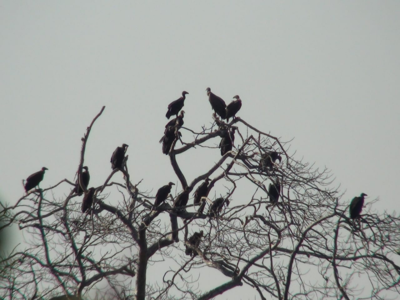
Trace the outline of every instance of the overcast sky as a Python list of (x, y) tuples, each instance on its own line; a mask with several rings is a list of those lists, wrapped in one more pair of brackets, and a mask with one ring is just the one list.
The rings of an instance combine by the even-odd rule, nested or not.
[[(135, 182), (143, 178), (143, 189), (155, 189), (176, 178), (158, 142), (164, 130), (166, 106), (185, 90), (189, 92), (185, 105), (185, 126), (197, 130), (211, 122), (211, 110), (205, 89), (209, 87), (228, 102), (238, 93), (244, 104), (238, 116), (264, 131), (291, 142), (291, 150), (297, 150), (297, 157), (321, 167), (331, 169), (336, 179), (335, 183), (345, 194), (341, 201), (345, 202), (362, 192), (368, 194), (367, 202), (380, 197), (376, 210), (398, 210), (397, 185), (399, 181), (400, 127), (400, 1), (313, 1), (301, 2), (255, 1), (162, 1), (156, 2), (119, 1), (0, 1), (0, 99), (1, 103), (0, 192), (3, 201), (13, 203), (24, 194), (21, 180), (44, 166), (49, 168), (41, 187), (48, 187), (65, 178), (72, 180), (77, 169), (82, 136), (93, 117), (106, 105), (105, 111), (92, 130), (85, 160), (91, 171), (91, 184), (100, 185), (111, 171), (109, 160), (114, 148), (123, 143), (129, 144), (129, 166)], [(189, 156), (181, 160), (183, 170), (195, 175), (204, 170), (201, 157)], [(219, 150), (207, 154), (211, 162), (219, 159)]]

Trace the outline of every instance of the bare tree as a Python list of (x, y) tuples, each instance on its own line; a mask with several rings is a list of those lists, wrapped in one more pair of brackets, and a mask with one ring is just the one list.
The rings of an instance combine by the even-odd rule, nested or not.
[[(155, 193), (140, 192), (140, 183), (131, 183), (127, 155), (121, 168), (114, 169), (101, 186), (95, 187), (93, 203), (87, 212), (81, 213), (82, 198), (75, 193), (75, 181), (66, 179), (47, 189), (35, 189), (17, 201), (17, 205), (3, 209), (13, 214), (2, 227), (17, 223), (30, 244), (24, 249), (17, 249), (0, 263), (8, 271), (0, 283), (0, 297), (6, 299), (47, 299), (58, 295), (81, 298), (96, 290), (98, 299), (210, 299), (238, 286), (247, 285), (255, 289), (260, 299), (388, 299), (399, 295), (400, 267), (399, 261), (400, 237), (400, 217), (383, 212), (378, 213), (372, 209), (377, 200), (368, 201), (359, 220), (350, 220), (348, 210), (350, 201), (343, 199), (336, 188), (332, 188), (332, 177), (327, 169), (320, 170), (289, 153), (289, 144), (252, 126), (237, 116), (228, 124), (214, 116), (214, 121), (209, 128), (204, 127), (198, 132), (176, 125), (169, 133), (168, 156), (181, 187), (157, 207), (153, 206)], [(190, 180), (186, 177), (177, 161), (178, 156), (199, 147), (210, 148), (206, 151), (216, 151), (222, 137), (221, 147), (232, 141), (235, 135), (233, 147), (205, 172)], [(199, 275), (209, 269), (217, 270), (225, 282), (207, 289), (199, 288)], [(192, 205), (193, 191), (206, 179), (210, 179), (207, 196), (203, 196), (199, 205)], [(84, 162), (86, 145), (93, 125), (103, 112), (104, 107), (91, 123), (82, 139), (82, 148), (77, 174), (81, 172)], [(67, 187), (70, 192), (61, 199), (52, 197), (56, 190)], [(158, 272), (156, 278), (149, 278), (146, 272), (156, 265)], [(123, 175), (124, 181), (112, 181), (120, 171)], [(180, 131), (193, 137), (188, 141), (184, 141)], [(157, 267), (165, 261), (169, 262), (169, 268)], [(190, 202), (183, 201), (188, 194)]]

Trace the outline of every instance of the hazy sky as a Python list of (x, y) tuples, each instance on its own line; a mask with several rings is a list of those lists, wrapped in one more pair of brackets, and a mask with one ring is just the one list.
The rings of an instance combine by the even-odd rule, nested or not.
[[(142, 188), (155, 189), (176, 178), (158, 142), (164, 130), (166, 106), (184, 90), (189, 92), (185, 105), (185, 126), (198, 130), (202, 125), (211, 123), (211, 110), (205, 89), (209, 87), (228, 102), (238, 93), (244, 104), (238, 116), (262, 130), (286, 140), (294, 139), (290, 150), (297, 150), (297, 157), (321, 167), (331, 169), (341, 190), (345, 192), (344, 203), (364, 191), (368, 195), (367, 202), (380, 197), (376, 210), (391, 210), (399, 208), (396, 190), (399, 179), (400, 130), (400, 1), (317, 1), (291, 2), (265, 1), (165, 1), (161, 2), (113, 1), (0, 1), (0, 98), (1, 104), (0, 193), (4, 202), (13, 203), (24, 194), (20, 181), (43, 166), (49, 168), (41, 187), (50, 186), (65, 178), (72, 180), (78, 166), (81, 138), (92, 119), (104, 104), (107, 108), (91, 132), (85, 163), (91, 168), (91, 184), (100, 186), (111, 170), (109, 160), (114, 148), (123, 143), (129, 144), (129, 165), (134, 183), (143, 178)], [(193, 176), (204, 170), (201, 157), (187, 155), (180, 159), (184, 171)], [(208, 160), (219, 160), (219, 150), (208, 153)]]

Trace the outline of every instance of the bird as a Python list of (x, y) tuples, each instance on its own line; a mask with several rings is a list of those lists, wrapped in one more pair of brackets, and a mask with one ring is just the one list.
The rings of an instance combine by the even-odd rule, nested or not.
[(280, 194), (281, 187), (280, 185), (279, 178), (278, 180), (277, 178), (276, 183), (270, 183), (268, 190), (269, 198), (271, 203), (275, 204), (278, 202)]
[(190, 93), (183, 91), (182, 93), (182, 97), (172, 102), (168, 105), (168, 110), (166, 114), (166, 116), (168, 119), (173, 115), (177, 115), (184, 105), (185, 95)]
[(172, 143), (173, 143), (177, 135), (179, 136), (181, 135), (179, 131), (177, 133), (174, 126), (170, 126), (166, 128), (165, 129), (164, 134), (162, 138), (161, 138), (159, 142), (162, 143), (162, 152), (166, 155), (168, 155), (170, 151)]
[(275, 151), (271, 152), (268, 152), (261, 155), (260, 163), (260, 167), (262, 170), (266, 170), (268, 168), (272, 168), (274, 164), (277, 159), (278, 159), (280, 163), (282, 159), (281, 155), (277, 154), (279, 153)]
[(122, 144), (122, 147), (117, 147), (113, 153), (110, 161), (112, 165), (112, 168), (113, 170), (117, 168), (120, 169), (122, 168), (122, 164), (124, 160), (126, 151), (127, 151), (128, 145), (126, 144)]
[(211, 217), (218, 217), (222, 209), (225, 202), (226, 206), (229, 206), (230, 201), (227, 199), (221, 198), (217, 198), (219, 199), (214, 200), (209, 210), (209, 213)]
[(197, 188), (194, 194), (194, 205), (200, 205), (201, 199), (202, 197), (206, 197), (208, 194), (208, 186), (210, 179), (208, 178), (206, 178), (204, 182)]
[(182, 193), (178, 195), (174, 202), (174, 207), (183, 207), (187, 205), (189, 197), (189, 194), (191, 190), (188, 188), (186, 188)]
[(167, 199), (169, 193), (170, 193), (172, 186), (172, 185), (176, 185), (172, 182), (167, 183), (169, 184), (163, 186), (158, 190), (155, 198), (155, 202), (153, 208), (155, 208), (157, 207)]
[(183, 125), (184, 123), (183, 118), (185, 113), (186, 112), (182, 110), (179, 115), (175, 118), (169, 121), (165, 126), (166, 130), (168, 127), (172, 127), (180, 129)]
[(361, 193), (359, 197), (354, 197), (351, 202), (349, 209), (350, 218), (353, 219), (360, 218), (360, 215), (363, 207), (364, 201), (364, 197), (368, 195), (364, 193)]
[(231, 151), (234, 143), (234, 136), (236, 128), (232, 127), (230, 131), (229, 130), (225, 130), (225, 131), (223, 134), (223, 138), (221, 139), (219, 147), (221, 152), (221, 156), (226, 155), (224, 154), (230, 151)]
[(213, 110), (222, 118), (220, 119), (226, 119), (226, 106), (225, 101), (221, 98), (212, 93), (210, 88), (208, 87), (206, 90), (209, 97), (209, 101), (211, 105)]
[(27, 178), (24, 187), (27, 194), (28, 192), (28, 191), (37, 186), (39, 186), (39, 184), (43, 179), (45, 171), (45, 170), (49, 170), (45, 167), (44, 166), (41, 170), (32, 174)]
[(239, 95), (235, 95), (233, 98), (237, 100), (232, 101), (226, 108), (226, 118), (228, 122), (231, 117), (235, 117), (236, 113), (241, 109), (242, 103), (241, 99), (240, 99)]
[(74, 191), (79, 196), (81, 196), (83, 194), (84, 190), (86, 190), (90, 180), (90, 175), (87, 166), (84, 166), (79, 179), (77, 179), (76, 184)]
[(88, 209), (90, 209), (92, 205), (94, 200), (95, 188), (91, 187), (93, 188), (88, 189), (88, 191), (86, 192), (82, 202), (82, 208), (81, 206), (82, 212), (83, 213), (85, 213), (87, 210), (87, 213), (89, 213)]
[[(187, 241), (187, 243), (196, 248), (200, 247), (199, 246), (204, 233), (202, 231), (198, 232), (195, 232)], [(197, 252), (193, 249), (189, 247), (186, 245), (185, 255), (191, 255), (189, 256), (193, 257), (197, 255)]]

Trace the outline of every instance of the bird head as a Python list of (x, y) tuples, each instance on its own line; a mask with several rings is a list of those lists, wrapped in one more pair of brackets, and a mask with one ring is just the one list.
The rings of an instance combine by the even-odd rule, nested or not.
[(200, 237), (203, 237), (204, 233), (202, 229), (199, 234), (200, 234)]
[(48, 168), (44, 167), (42, 167), (42, 171), (48, 170)]
[(180, 116), (183, 117), (184, 117), (185, 111), (183, 109), (180, 113)]
[(205, 180), (207, 184), (210, 182), (210, 178), (206, 178)]
[(228, 207), (230, 203), (230, 202), (227, 198), (225, 201), (226, 206)]
[(125, 150), (126, 149), (130, 146), (126, 144), (122, 144), (122, 146)]
[(182, 97), (183, 96), (187, 94), (190, 94), (186, 91), (183, 91), (182, 93)]
[(363, 193), (361, 193), (360, 197), (364, 198), (365, 196), (369, 196), (367, 194)]
[(211, 88), (209, 86), (206, 90), (207, 92), (211, 92)]
[(176, 185), (172, 182), (169, 182), (169, 186)]
[(87, 172), (88, 171), (88, 167), (87, 166), (83, 166), (83, 170), (84, 168)]
[(235, 95), (233, 98), (233, 99), (240, 100), (240, 99), (239, 95)]

